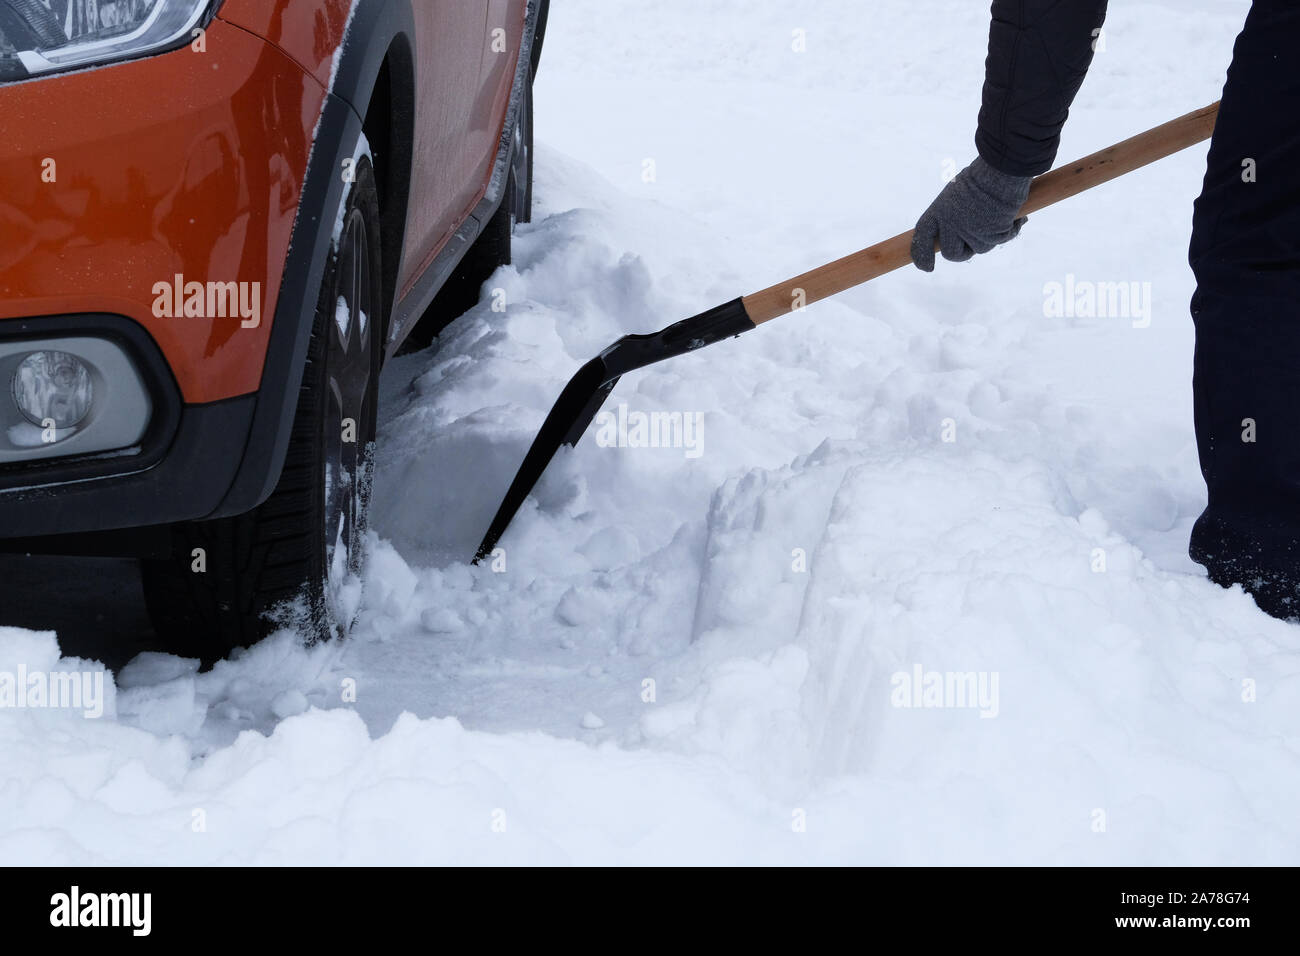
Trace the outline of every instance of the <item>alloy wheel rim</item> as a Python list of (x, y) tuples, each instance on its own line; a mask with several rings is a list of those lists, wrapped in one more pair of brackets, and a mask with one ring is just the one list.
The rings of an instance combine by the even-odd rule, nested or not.
[(326, 372), (325, 457), (323, 473), (325, 529), (325, 581), (329, 598), (338, 595), (350, 577), (360, 572), (365, 498), (369, 481), (369, 450), (366, 443), (370, 395), (372, 318), (375, 312), (369, 233), (362, 211), (353, 208), (346, 218), (339, 245), (333, 294), (334, 312), (327, 323)]

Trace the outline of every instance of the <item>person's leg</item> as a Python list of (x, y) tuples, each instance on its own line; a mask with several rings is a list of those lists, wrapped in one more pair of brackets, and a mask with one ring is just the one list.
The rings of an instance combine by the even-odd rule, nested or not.
[(1196, 203), (1190, 259), (1198, 284), (1191, 306), (1196, 332), (1193, 390), (1196, 430), (1201, 467), (1210, 498), (1191, 535), (1190, 553), (1219, 585), (1243, 584), (1264, 611), (1279, 617), (1300, 617), (1300, 4), (1286, 0), (1255, 0), (1236, 46), (1210, 151), (1203, 192)]

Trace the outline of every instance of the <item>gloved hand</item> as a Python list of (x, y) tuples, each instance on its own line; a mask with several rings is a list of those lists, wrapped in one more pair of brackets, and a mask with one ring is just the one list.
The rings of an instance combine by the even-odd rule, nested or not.
[(948, 184), (918, 221), (911, 247), (911, 260), (922, 271), (933, 272), (935, 264), (935, 241), (937, 237), (943, 257), (955, 262), (962, 262), (1015, 238), (1027, 219), (1015, 217), (1028, 195), (1032, 178), (1004, 174), (978, 157)]

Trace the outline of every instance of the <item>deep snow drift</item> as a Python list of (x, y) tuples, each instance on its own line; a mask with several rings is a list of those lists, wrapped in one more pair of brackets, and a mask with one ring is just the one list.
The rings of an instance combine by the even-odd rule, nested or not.
[[(1300, 863), (1300, 629), (1264, 617), (1245, 594), (1210, 586), (1184, 555), (1187, 530), (1203, 503), (1191, 427), (1188, 231), (1205, 155), (1199, 148), (1033, 218), (1019, 242), (969, 265), (895, 274), (732, 342), (626, 377), (607, 405), (627, 426), (561, 455), (506, 537), (497, 570), (466, 563), (538, 424), (576, 366), (626, 331), (647, 331), (900, 231), (914, 221), (950, 172), (972, 158), (988, 7), (954, 0), (777, 2), (568, 0), (555, 4), (538, 91), (538, 212), (480, 302), (433, 350), (397, 360), (386, 373), (372, 563), (361, 624), (352, 642), (303, 651), (288, 631), (201, 676), (190, 661), (145, 654), (105, 682), (105, 717), (49, 709), (0, 711), (0, 862), (807, 862)], [(1117, 4), (1060, 153), (1069, 160), (1216, 99), (1245, 0)], [(93, 668), (59, 658), (55, 635), (0, 629), (0, 671)], [(653, 412), (684, 426), (649, 448)], [(1088, 309), (1076, 290), (1100, 288), (1106, 308)], [(1118, 315), (1109, 308), (1119, 282), (1130, 296)], [(1077, 308), (1053, 308), (1067, 287)]]

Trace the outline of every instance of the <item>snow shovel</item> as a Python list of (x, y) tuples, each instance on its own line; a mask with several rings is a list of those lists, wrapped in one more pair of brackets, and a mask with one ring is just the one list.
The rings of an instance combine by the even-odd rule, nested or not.
[[(523, 461), (477, 551), (474, 564), (489, 556), (561, 445), (575, 446), (621, 377), (631, 371), (691, 352), (750, 330), (761, 324), (910, 264), (911, 230), (764, 290), (727, 303), (653, 333), (628, 335), (618, 340), (578, 370), (559, 396)], [(1217, 102), (1036, 178), (1019, 216), (1028, 215), (1208, 139), (1213, 131), (1219, 107)]]

